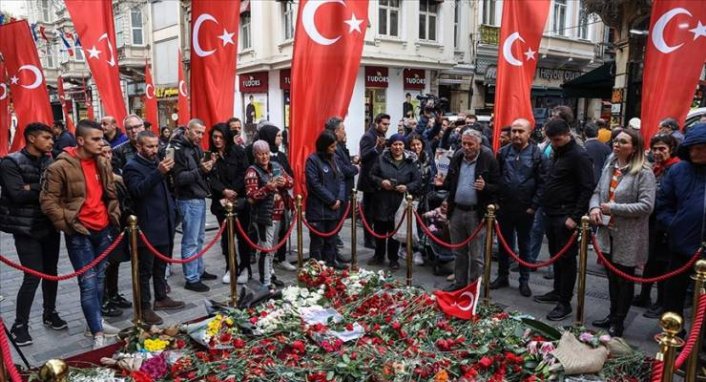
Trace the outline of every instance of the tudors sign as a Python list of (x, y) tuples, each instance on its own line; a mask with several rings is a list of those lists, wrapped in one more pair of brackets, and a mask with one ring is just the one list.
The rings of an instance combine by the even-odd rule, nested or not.
[(290, 90), (291, 88), (291, 69), (284, 69), (280, 70), (280, 79), (279, 83), (280, 85), (280, 89), (285, 90)]
[(404, 69), (403, 74), (403, 85), (404, 89), (423, 90), (426, 84), (425, 70), (421, 69)]
[(366, 87), (371, 88), (388, 88), (389, 82), (388, 67), (383, 67), (365, 66), (365, 81)]
[(245, 93), (268, 93), (268, 72), (256, 72), (254, 73), (247, 73), (239, 75), (240, 87), (240, 92)]

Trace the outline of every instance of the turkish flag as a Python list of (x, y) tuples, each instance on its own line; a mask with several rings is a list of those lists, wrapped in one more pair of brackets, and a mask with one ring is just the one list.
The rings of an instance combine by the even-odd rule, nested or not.
[(324, 128), (325, 121), (332, 116), (346, 117), (360, 64), (368, 17), (368, 1), (325, 2), (312, 0), (302, 0), (299, 4), (291, 72), (291, 152), (290, 161), (294, 172), (295, 192), (299, 194), (305, 193), (305, 183), (304, 169), (307, 156), (314, 151), (316, 138)]
[(479, 279), (463, 288), (452, 292), (446, 292), (438, 290), (434, 292), (440, 310), (446, 314), (458, 318), (468, 320), (475, 316), (481, 286), (482, 278)]
[(180, 49), (178, 52), (178, 101), (177, 105), (178, 111), (178, 124), (184, 126), (188, 123), (190, 116), (189, 110), (188, 95), (187, 87), (184, 74), (182, 62), (182, 57)]
[[(192, 4), (191, 41), (191, 115), (204, 121), (207, 137), (214, 123), (224, 122), (233, 116), (236, 69), (237, 47), (237, 37), (239, 18), (240, 0), (194, 0)], [(210, 139), (204, 138), (201, 145), (206, 149)]]
[(155, 89), (149, 64), (146, 64), (145, 67), (145, 111), (144, 116), (146, 121), (150, 122), (152, 125), (152, 130), (155, 134), (159, 134), (159, 129), (158, 110), (157, 99), (155, 95)]
[(32, 122), (40, 122), (51, 126), (53, 122), (53, 115), (41, 64), (29, 25), (25, 19), (0, 26), (0, 50), (5, 60), (5, 66), (10, 79), (10, 87), (18, 125), (9, 151), (13, 152), (19, 150), (24, 146), (23, 132), (26, 125)]
[(121, 125), (127, 113), (124, 98), (122, 93), (119, 75), (118, 58), (115, 40), (115, 31), (111, 1), (77, 0), (65, 0), (65, 4), (73, 22), (75, 29), (79, 36), (84, 54), (104, 106), (106, 115), (113, 116)]
[(674, 117), (683, 126), (692, 102), (701, 71), (706, 60), (706, 2), (687, 0), (655, 0), (652, 7), (644, 68), (641, 113), (641, 133), (647, 142), (657, 132), (659, 123), (663, 118)]
[(57, 88), (58, 94), (63, 111), (67, 129), (70, 133), (75, 134), (75, 126), (73, 121), (71, 117), (71, 111), (67, 103), (65, 98), (65, 94), (63, 84), (63, 79), (60, 75), (57, 80)]
[(4, 61), (0, 56), (0, 159), (8, 154), (10, 144), (9, 140), (10, 136), (10, 126), (11, 120), (9, 107), (10, 105), (10, 99), (7, 72), (5, 66)]
[(501, 128), (510, 125), (515, 119), (525, 118), (534, 126), (533, 110), (530, 97), (531, 88), (539, 55), (538, 52), (550, 5), (550, 0), (534, 0), (530, 1), (510, 0), (503, 3), (502, 17), (498, 50), (498, 58), (494, 117), (493, 146), (494, 152), (499, 149), (499, 139)]

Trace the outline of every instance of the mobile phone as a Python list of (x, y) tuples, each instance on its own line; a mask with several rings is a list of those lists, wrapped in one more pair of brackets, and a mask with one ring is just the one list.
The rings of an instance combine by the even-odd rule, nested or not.
[(281, 175), (281, 169), (278, 167), (274, 167), (273, 170), (273, 176), (276, 177), (277, 177)]
[(206, 161), (210, 161), (212, 158), (212, 153), (209, 151), (205, 151), (204, 154), (204, 160)]
[(167, 147), (166, 150), (165, 158), (168, 159), (174, 160), (175, 149), (172, 147)]

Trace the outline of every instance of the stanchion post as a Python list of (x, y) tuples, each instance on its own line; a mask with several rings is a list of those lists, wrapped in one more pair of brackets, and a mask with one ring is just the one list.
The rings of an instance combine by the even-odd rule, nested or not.
[(406, 276), (407, 278), (406, 283), (407, 287), (412, 285), (413, 275), (413, 238), (412, 236), (414, 219), (413, 218), (413, 196), (408, 194), (406, 197), (406, 224), (406, 254), (407, 252), (406, 260), (407, 272)]
[(297, 232), (297, 265), (298, 271), (302, 269), (303, 263), (303, 230), (302, 223), (303, 219), (302, 206), (302, 201), (303, 197), (299, 193), (296, 197)]
[(137, 217), (131, 214), (128, 218), (128, 226), (130, 237), (130, 247), (131, 263), (132, 279), (133, 301), (133, 322), (135, 326), (140, 326), (142, 322), (142, 309), (140, 285), (139, 258), (138, 247), (138, 224)]
[(579, 256), (578, 273), (577, 307), (575, 324), (578, 326), (582, 325), (584, 321), (585, 302), (586, 280), (587, 264), (588, 250), (589, 236), (591, 233), (589, 224), (590, 218), (584, 215), (581, 219), (581, 236)]
[[(692, 327), (697, 318), (698, 309), (700, 298), (703, 294), (706, 294), (706, 260), (702, 259), (696, 262), (695, 267), (695, 274), (691, 278), (695, 280), (692, 313)], [(696, 381), (697, 379), (699, 358), (699, 352), (701, 348), (701, 341), (704, 329), (703, 325), (702, 325), (700, 334), (696, 336), (696, 341), (687, 362), (686, 371), (686, 381)]]
[(357, 193), (358, 193), (357, 189), (353, 188), (352, 190), (350, 202), (352, 214), (351, 217), (351, 271), (358, 271), (357, 246)]
[(230, 283), (230, 307), (236, 307), (238, 298), (237, 289), (237, 274), (238, 267), (235, 246), (235, 219), (234, 206), (232, 202), (227, 202), (225, 206), (226, 211), (227, 229), (228, 239), (227, 237)]
[(656, 360), (663, 362), (663, 370), (662, 382), (672, 382), (674, 371), (676, 352), (685, 342), (676, 335), (682, 330), (683, 320), (678, 314), (671, 312), (666, 312), (661, 317), (660, 322), (663, 332), (655, 336), (660, 348), (659, 352), (655, 356)]
[(492, 261), (493, 237), (493, 230), (495, 222), (495, 215), (496, 209), (495, 205), (491, 204), (487, 206), (485, 234), (486, 234), (485, 241), (484, 266), (483, 285), (483, 295), (485, 304), (490, 304), (490, 284)]

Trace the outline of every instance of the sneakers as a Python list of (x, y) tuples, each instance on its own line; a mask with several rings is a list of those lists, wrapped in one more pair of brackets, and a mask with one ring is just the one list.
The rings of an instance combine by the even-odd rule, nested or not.
[(118, 293), (119, 294), (109, 297), (108, 301), (114, 306), (118, 308), (125, 309), (131, 308), (132, 307), (132, 303), (126, 299), (123, 295)]
[(453, 273), (449, 275), (446, 278), (447, 281), (451, 282), (455, 281), (455, 274)]
[(247, 284), (248, 280), (249, 280), (249, 276), (247, 272), (243, 271), (238, 277), (237, 279), (237, 283), (240, 284)]
[(51, 313), (45, 314), (43, 316), (43, 322), (44, 326), (48, 327), (54, 330), (62, 330), (68, 328), (67, 322), (60, 318), (60, 317), (56, 311), (52, 311)]
[(216, 275), (208, 273), (209, 272), (204, 271), (201, 276), (201, 279), (204, 280), (216, 280), (218, 277)]
[(102, 335), (97, 335), (93, 337), (93, 345), (92, 349), (94, 350), (99, 349), (105, 346), (105, 337)]
[[(118, 334), (121, 330), (118, 328), (109, 324), (104, 320), (102, 320), (103, 334), (104, 337), (114, 337), (118, 335)], [(84, 331), (84, 336), (89, 337), (95, 337), (91, 332), (87, 325)]]
[(167, 297), (162, 300), (155, 301), (152, 308), (156, 311), (161, 310), (167, 311), (172, 310), (177, 310), (181, 309), (185, 307), (185, 303), (181, 301), (177, 301), (170, 298), (171, 297)]
[(549, 292), (543, 295), (536, 296), (532, 299), (536, 302), (540, 303), (553, 304), (558, 302), (559, 300), (559, 296), (556, 292), (552, 291)]
[(108, 300), (102, 305), (101, 310), (102, 316), (107, 317), (118, 317), (122, 315), (123, 311), (115, 306)]
[(570, 305), (561, 303), (557, 303), (555, 307), (551, 312), (547, 314), (546, 318), (551, 321), (560, 321), (570, 316), (572, 312), (572, 309)]
[(281, 269), (288, 271), (295, 271), (297, 270), (296, 266), (293, 265), (287, 261), (283, 261), (276, 263), (276, 266)]
[(17, 323), (12, 326), (10, 333), (14, 342), (15, 342), (17, 346), (22, 347), (31, 345), (33, 342), (32, 338), (29, 334), (28, 329), (28, 324), (17, 324)]
[(415, 265), (422, 265), (424, 264), (424, 260), (422, 254), (423, 253), (417, 252), (414, 253), (413, 261)]
[(162, 325), (163, 323), (163, 319), (152, 310), (150, 309), (144, 309), (142, 312), (142, 321), (147, 324), (150, 325)]
[(231, 280), (230, 275), (230, 271), (226, 271), (223, 276), (222, 279), (222, 283), (225, 284), (230, 284)]
[(185, 289), (197, 292), (207, 292), (211, 289), (200, 281), (195, 281), (197, 282), (186, 282), (184, 289), (185, 287)]

